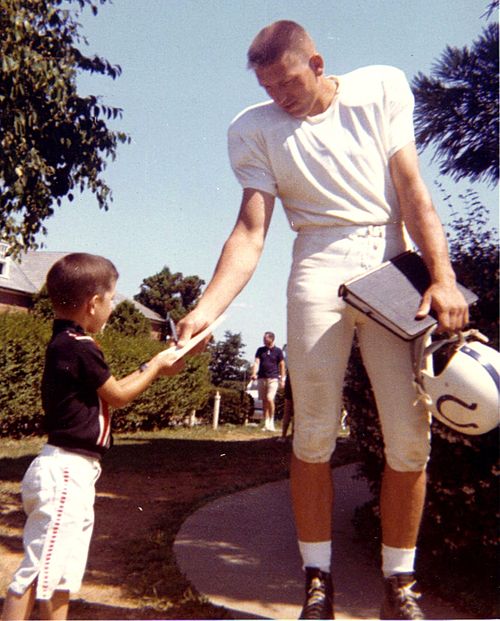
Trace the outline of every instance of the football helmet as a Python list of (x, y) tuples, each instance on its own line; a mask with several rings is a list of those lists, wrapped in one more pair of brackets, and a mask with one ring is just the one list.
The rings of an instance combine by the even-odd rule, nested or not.
[[(414, 361), (415, 385), (419, 396), (417, 401), (422, 401), (435, 418), (456, 431), (469, 435), (479, 435), (489, 432), (499, 424), (499, 389), (500, 353), (485, 344), (488, 339), (476, 330), (470, 330), (448, 338), (429, 343), (429, 338), (423, 337), (414, 346)], [(434, 328), (426, 334), (430, 337)], [(437, 358), (445, 358), (439, 363)]]

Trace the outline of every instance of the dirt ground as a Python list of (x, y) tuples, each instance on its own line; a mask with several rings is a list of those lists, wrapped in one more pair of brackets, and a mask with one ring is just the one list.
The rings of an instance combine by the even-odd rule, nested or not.
[[(77, 598), (90, 602), (99, 603), (115, 608), (137, 608), (137, 602), (123, 591), (122, 585), (126, 580), (128, 572), (124, 547), (128, 534), (133, 533), (138, 538), (145, 537), (156, 527), (164, 509), (163, 504), (173, 493), (177, 497), (187, 496), (182, 480), (176, 490), (165, 488), (164, 480), (154, 474), (147, 480), (147, 492), (141, 475), (128, 475), (126, 485), (118, 473), (111, 473), (102, 475), (96, 501), (96, 521), (85, 579)], [(0, 552), (1, 559), (0, 588), (5, 593), (10, 577), (22, 558), (22, 531), (24, 520), (16, 485), (9, 485), (9, 489), (2, 489), (2, 501), (6, 494), (10, 497), (8, 503), (2, 502), (2, 519), (7, 518), (7, 525), (2, 524), (0, 532), (1, 537)]]
[[(171, 549), (168, 532), (176, 521), (176, 514), (183, 518), (210, 495), (225, 486), (239, 488), (246, 486), (244, 465), (235, 456), (243, 451), (237, 447), (256, 443), (239, 441), (248, 439), (248, 435), (234, 434), (230, 443), (212, 442), (210, 447), (203, 441), (203, 450), (198, 456), (195, 443), (172, 442), (168, 440), (136, 440), (113, 447), (103, 464), (103, 472), (97, 486), (95, 527), (83, 587), (70, 607), (70, 619), (113, 619), (179, 618), (168, 602), (168, 595), (161, 597), (172, 568), (157, 558)], [(4, 595), (11, 576), (22, 556), (22, 533), (24, 518), (19, 491), (19, 481), (32, 457), (22, 457), (14, 460), (4, 459), (0, 462), (3, 471), (0, 476), (0, 592)], [(144, 564), (153, 563), (153, 572), (144, 572)], [(227, 458), (231, 459), (234, 451), (234, 467), (227, 468)], [(212, 490), (214, 476), (217, 480), (217, 490)], [(186, 458), (193, 467), (185, 468)], [(185, 609), (181, 618), (188, 618)], [(150, 551), (145, 541), (150, 543)], [(159, 604), (163, 598), (165, 605)]]

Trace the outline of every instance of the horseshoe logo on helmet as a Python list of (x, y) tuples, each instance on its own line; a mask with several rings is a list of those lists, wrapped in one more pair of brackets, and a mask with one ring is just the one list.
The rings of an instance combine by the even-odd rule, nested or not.
[(442, 411), (442, 407), (445, 402), (451, 401), (458, 404), (463, 407), (469, 410), (473, 411), (477, 409), (478, 405), (477, 403), (468, 404), (462, 400), (452, 395), (445, 394), (440, 397), (439, 398), (436, 403), (436, 408), (442, 417), (448, 421), (453, 425), (457, 427), (466, 428), (478, 428), (478, 426), (475, 422), (463, 424), (458, 423), (451, 419)]

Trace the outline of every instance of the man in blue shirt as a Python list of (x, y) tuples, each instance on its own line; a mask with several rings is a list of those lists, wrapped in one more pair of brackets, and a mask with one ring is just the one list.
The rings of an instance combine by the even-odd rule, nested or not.
[(285, 369), (284, 356), (282, 350), (274, 345), (275, 339), (274, 332), (266, 331), (263, 338), (264, 346), (258, 348), (256, 354), (251, 379), (258, 380), (259, 399), (263, 402), (264, 422), (263, 431), (275, 431), (274, 421), (275, 405), (274, 401), (279, 385), (283, 386), (285, 377)]

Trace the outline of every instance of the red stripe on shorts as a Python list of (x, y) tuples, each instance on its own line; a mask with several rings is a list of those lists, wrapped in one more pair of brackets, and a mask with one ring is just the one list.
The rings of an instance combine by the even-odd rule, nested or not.
[(63, 487), (59, 499), (54, 522), (50, 530), (50, 536), (47, 543), (46, 552), (44, 556), (43, 565), (40, 574), (41, 574), (42, 594), (44, 595), (48, 593), (50, 586), (49, 587), (50, 566), (60, 527), (65, 504), (68, 492), (69, 474), (69, 468), (64, 468), (63, 473)]

